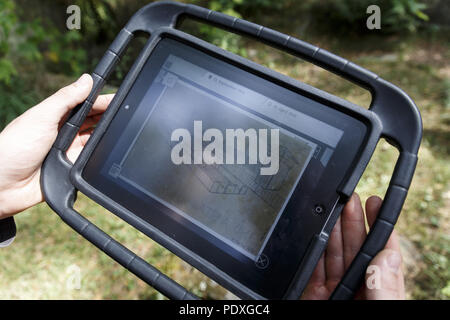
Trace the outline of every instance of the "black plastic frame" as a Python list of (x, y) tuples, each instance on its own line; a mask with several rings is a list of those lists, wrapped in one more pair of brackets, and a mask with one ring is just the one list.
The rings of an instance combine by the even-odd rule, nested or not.
[[(370, 134), (352, 171), (338, 189), (340, 199), (323, 229), (310, 244), (307, 252), (288, 291), (282, 298), (295, 299), (301, 295), (327, 243), (329, 235), (345, 203), (351, 195), (367, 165), (380, 138), (385, 138), (399, 150), (400, 154), (380, 211), (361, 249), (332, 295), (331, 299), (351, 299), (363, 280), (366, 269), (373, 257), (385, 246), (399, 215), (410, 185), (417, 161), (417, 154), (422, 134), (422, 124), (420, 114), (414, 103), (402, 90), (372, 73), (340, 57), (297, 39), (252, 23), (193, 5), (171, 2), (158, 2), (146, 6), (136, 13), (118, 35), (92, 74), (94, 86), (87, 100), (75, 108), (61, 129), (55, 142), (43, 165), (41, 182), (46, 201), (50, 206), (66, 223), (101, 250), (166, 296), (175, 299), (197, 299), (192, 294), (103, 232), (73, 209), (77, 190), (81, 190), (94, 200), (102, 202), (103, 195), (88, 185), (81, 177), (81, 171), (95, 143), (105, 130), (115, 112), (114, 107), (120, 105), (140, 71), (146, 59), (162, 35), (174, 35), (216, 52), (230, 60), (266, 75), (288, 88), (297, 88), (321, 100), (325, 100), (339, 107), (341, 111), (363, 120), (369, 124)], [(201, 40), (175, 29), (181, 18), (186, 16), (253, 38), (302, 58), (370, 90), (373, 99), (368, 111), (337, 97), (284, 76), (213, 46)], [(144, 31), (151, 35), (147, 45), (126, 78), (74, 167), (68, 160), (65, 154), (111, 72), (116, 65), (132, 37), (137, 31)], [(243, 298), (260, 299), (264, 298), (232, 279), (208, 262), (194, 255), (171, 239), (121, 207), (113, 205), (109, 209), (114, 212), (120, 212), (123, 218), (138, 229), (147, 228), (155, 241), (165, 244), (175, 253)]]

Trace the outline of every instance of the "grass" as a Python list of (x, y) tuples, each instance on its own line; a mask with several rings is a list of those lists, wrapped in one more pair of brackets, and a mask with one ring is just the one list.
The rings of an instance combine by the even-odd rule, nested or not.
[[(424, 138), (419, 154), (420, 158), (414, 180), (397, 227), (404, 256), (407, 294), (408, 298), (423, 299), (450, 299), (450, 181), (449, 148), (450, 124), (450, 57), (449, 42), (437, 37), (418, 37), (409, 39), (390, 39), (379, 48), (370, 39), (359, 42), (358, 46), (332, 42), (327, 46), (325, 40), (312, 41), (369, 69), (404, 89), (415, 100), (421, 111), (424, 124)], [(163, 297), (84, 240), (63, 223), (44, 203), (17, 215), (18, 237), (13, 245), (0, 251), (0, 299), (162, 299)], [(205, 298), (216, 298), (231, 297), (225, 290), (179, 259), (85, 197), (81, 195), (76, 205), (86, 216), (117, 239), (196, 293)], [(270, 51), (260, 51), (258, 47), (252, 46), (247, 49), (248, 56), (281, 72), (366, 107), (370, 97), (368, 93), (307, 63)], [(385, 142), (380, 142), (373, 159), (356, 189), (364, 200), (371, 194), (384, 195), (398, 152)], [(81, 269), (81, 288), (76, 290), (66, 287), (74, 265)]]

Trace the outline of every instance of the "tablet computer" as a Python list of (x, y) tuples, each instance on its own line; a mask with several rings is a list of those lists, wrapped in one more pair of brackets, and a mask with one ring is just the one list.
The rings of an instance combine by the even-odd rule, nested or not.
[[(357, 291), (370, 261), (384, 246), (398, 217), (414, 172), (422, 131), (420, 115), (412, 100), (401, 90), (370, 72), (344, 59), (294, 38), (261, 26), (196, 6), (170, 2), (157, 2), (141, 9), (117, 36), (93, 73), (94, 87), (88, 99), (74, 110), (60, 130), (58, 137), (43, 166), (41, 180), (46, 201), (70, 226), (129, 270), (170, 298), (195, 299), (193, 295), (99, 229), (73, 209), (76, 192), (80, 191), (242, 298), (268, 299), (299, 298), (327, 244), (330, 233), (343, 207), (353, 191), (371, 157), (380, 138), (384, 137), (401, 151), (378, 217), (361, 249), (333, 294), (334, 299), (350, 298)], [(368, 110), (221, 49), (176, 28), (178, 20), (187, 16), (246, 35), (313, 62), (370, 90), (374, 99)], [(152, 35), (74, 165), (69, 162), (65, 154), (103, 85), (133, 36), (139, 30)]]

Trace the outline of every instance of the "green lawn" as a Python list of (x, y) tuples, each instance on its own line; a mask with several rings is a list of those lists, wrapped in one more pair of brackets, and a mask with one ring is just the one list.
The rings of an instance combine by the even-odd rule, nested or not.
[[(423, 37), (412, 39), (368, 40), (363, 43), (333, 43), (326, 45), (324, 40), (319, 39), (314, 42), (371, 70), (404, 89), (416, 102), (422, 113), (424, 125), (424, 139), (419, 153), (420, 158), (413, 184), (397, 226), (404, 255), (408, 298), (429, 299), (450, 299), (450, 191), (449, 186), (450, 170), (449, 159), (450, 115), (450, 52), (447, 39), (440, 37)], [(164, 298), (126, 271), (75, 233), (60, 220), (44, 203), (17, 216), (18, 236), (13, 245), (0, 251), (0, 299), (159, 299)], [(206, 298), (223, 298), (228, 292), (182, 261), (85, 197), (81, 195), (77, 203), (77, 208), (93, 221), (117, 239), (196, 293)], [(367, 107), (368, 93), (307, 63), (271, 51), (262, 55), (254, 46), (247, 50), (250, 57), (283, 73)], [(379, 146), (373, 159), (357, 188), (363, 200), (373, 193), (382, 196), (386, 189), (397, 152), (384, 141)], [(81, 269), (81, 288), (76, 290), (66, 287), (74, 264)]]

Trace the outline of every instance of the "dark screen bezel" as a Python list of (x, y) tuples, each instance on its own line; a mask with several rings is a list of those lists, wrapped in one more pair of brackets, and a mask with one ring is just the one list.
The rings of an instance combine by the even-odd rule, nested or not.
[[(287, 243), (293, 240), (301, 244), (302, 249), (298, 253), (298, 262), (293, 262), (291, 258), (287, 261), (297, 266), (303, 255), (310, 239), (312, 235), (317, 233), (324, 224), (328, 216), (331, 212), (332, 206), (338, 199), (338, 195), (336, 191), (340, 182), (342, 182), (351, 164), (356, 161), (357, 155), (361, 148), (360, 147), (367, 137), (368, 130), (368, 126), (367, 122), (359, 122), (367, 129), (365, 134), (361, 134), (355, 135), (354, 132), (343, 138), (346, 141), (351, 141), (354, 148), (354, 156), (349, 157), (349, 153), (342, 149), (342, 154), (335, 154), (337, 158), (346, 160), (346, 170), (340, 170), (338, 160), (332, 169), (335, 172), (329, 172), (323, 175), (328, 180), (327, 184), (320, 183), (318, 184), (324, 186), (314, 194), (308, 202), (308, 208), (319, 203), (324, 204), (327, 209), (327, 214), (319, 215), (315, 215), (304, 207), (302, 213), (308, 217), (301, 217), (304, 223), (303, 228), (306, 232), (302, 233), (302, 236), (297, 239), (287, 239), (283, 241)], [(272, 270), (265, 269), (263, 270), (254, 268), (245, 272), (240, 264), (233, 265), (228, 258), (223, 260), (217, 257), (217, 252), (212, 252), (215, 255), (213, 264), (230, 275), (241, 284), (264, 297), (270, 298), (282, 296), (282, 291), (286, 290), (293, 275), (288, 275)], [(216, 52), (210, 51), (186, 40), (178, 38), (177, 41), (188, 43), (189, 45), (220, 59), (237, 66), (246, 71), (250, 71), (258, 76), (272, 81), (278, 84), (282, 84), (292, 90), (292, 84), (288, 85), (279, 79), (275, 79), (267, 74), (254, 70), (235, 61), (220, 55)], [(87, 190), (86, 184), (94, 188), (99, 192), (106, 194), (99, 184), (83, 180), (83, 182), (78, 176), (76, 184), (80, 191)], [(283, 283), (283, 289), (274, 290), (273, 286), (269, 286), (265, 285), (267, 277), (274, 277), (274, 275), (279, 276), (278, 282)], [(291, 200), (285, 210), (285, 212), (293, 212), (298, 210), (298, 201)], [(310, 98), (314, 98), (322, 103), (326, 102), (312, 94), (296, 88), (297, 91)], [(335, 102), (327, 101), (327, 107), (338, 109)], [(298, 198), (298, 189), (290, 199)], [(162, 213), (166, 208), (156, 208), (154, 209)], [(238, 270), (238, 272), (226, 272), (230, 268), (230, 264), (233, 270)], [(79, 164), (77, 170), (82, 170), (85, 166)], [(188, 255), (193, 254), (193, 250), (186, 249)], [(177, 243), (182, 244), (182, 239), (176, 238)], [(124, 102), (117, 104), (116, 108), (125, 103), (126, 97)], [(90, 145), (90, 151), (94, 149), (95, 145)], [(292, 220), (287, 224), (296, 224)], [(205, 254), (199, 256), (205, 259)], [(333, 179), (335, 183), (328, 183)], [(96, 143), (101, 139), (98, 136)], [(164, 245), (170, 249), (170, 245)], [(172, 34), (171, 38), (176, 38)], [(94, 185), (98, 185), (96, 189)], [(336, 177), (338, 174), (340, 178)]]

